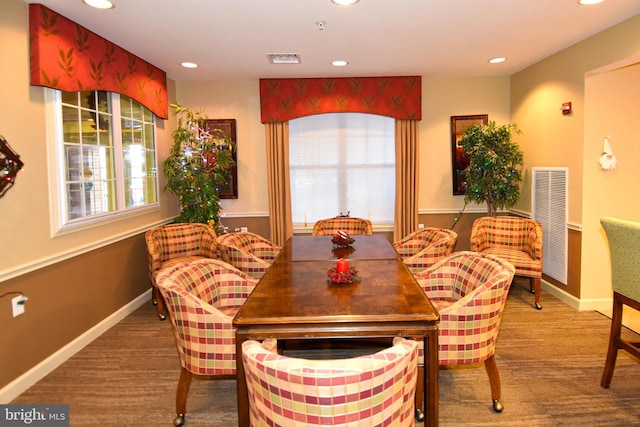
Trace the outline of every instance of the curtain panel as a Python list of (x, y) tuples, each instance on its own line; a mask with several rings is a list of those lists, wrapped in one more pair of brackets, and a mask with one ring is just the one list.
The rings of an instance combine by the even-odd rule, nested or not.
[(44, 86), (68, 92), (91, 90), (99, 90), (120, 93), (138, 101), (162, 119), (168, 119), (168, 102), (165, 72), (61, 15), (40, 4), (29, 4), (30, 57), (30, 84), (36, 86)]
[(326, 113), (353, 112), (376, 114), (403, 120), (421, 120), (421, 76), (404, 76), (400, 77), (376, 77), (264, 79), (260, 79), (261, 123), (284, 122), (304, 116)]

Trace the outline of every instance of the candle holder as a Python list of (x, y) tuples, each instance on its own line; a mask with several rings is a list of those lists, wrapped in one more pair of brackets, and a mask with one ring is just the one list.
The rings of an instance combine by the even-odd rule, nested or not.
[(349, 236), (347, 232), (343, 230), (339, 230), (332, 238), (331, 241), (335, 248), (346, 248), (350, 247), (356, 241)]
[(327, 272), (327, 278), (328, 282), (332, 283), (341, 284), (348, 284), (361, 279), (360, 278), (359, 272), (355, 267), (351, 267), (346, 271), (338, 272), (336, 267), (331, 267)]

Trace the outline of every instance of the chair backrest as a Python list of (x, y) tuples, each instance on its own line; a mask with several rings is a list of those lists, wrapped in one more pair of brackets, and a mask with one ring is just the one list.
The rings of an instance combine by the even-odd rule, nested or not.
[(640, 223), (609, 217), (604, 217), (600, 221), (606, 233), (610, 250), (611, 268), (611, 277), (613, 289), (616, 292), (634, 300), (640, 301)]
[(333, 235), (342, 229), (351, 235), (372, 235), (373, 233), (372, 224), (370, 220), (361, 218), (351, 217), (337, 217), (333, 218), (330, 218), (318, 220), (314, 225), (312, 232), (313, 236)]
[(257, 280), (250, 277), (222, 261), (214, 259), (202, 259), (178, 264), (171, 268), (161, 270), (155, 280), (164, 298), (169, 313), (182, 366), (194, 374), (203, 375), (230, 375), (235, 373), (235, 330), (232, 324), (233, 317), (257, 284)]
[(233, 233), (229, 233), (218, 236), (218, 243), (227, 246), (232, 246), (244, 252), (255, 256), (271, 263), (275, 260), (281, 248), (259, 235), (249, 232), (235, 232)]
[(430, 227), (417, 230), (409, 234), (399, 241), (392, 244), (403, 258), (415, 255), (420, 252), (428, 248), (433, 248), (437, 247), (441, 249), (432, 251), (444, 255), (448, 255), (452, 252), (457, 240), (457, 233), (449, 229)]
[(170, 224), (158, 227), (147, 231), (145, 237), (148, 249), (150, 254), (156, 254), (160, 263), (172, 259), (189, 256), (196, 256), (215, 257), (215, 246), (217, 237), (215, 231), (209, 225), (198, 223), (181, 223), (179, 224)]
[(416, 279), (439, 312), (440, 316), (439, 355), (440, 364), (469, 364), (482, 362), (494, 354), (500, 324), (509, 289), (515, 272), (515, 267), (509, 262), (493, 256), (467, 251), (454, 253), (420, 273), (416, 275)]
[(396, 337), (393, 346), (377, 353), (348, 359), (328, 360), (310, 360), (288, 357), (266, 350), (259, 342), (249, 340), (243, 343), (243, 361), (249, 396), (251, 425), (309, 426), (334, 425), (363, 425), (414, 426), (414, 400), (417, 376), (418, 342)]
[(532, 219), (513, 216), (498, 216), (492, 217), (489, 216), (477, 218), (472, 225), (471, 238), (471, 251), (480, 251), (487, 247), (502, 247), (527, 251), (531, 245), (539, 246), (539, 252), (541, 257), (542, 247), (542, 225), (537, 221)]

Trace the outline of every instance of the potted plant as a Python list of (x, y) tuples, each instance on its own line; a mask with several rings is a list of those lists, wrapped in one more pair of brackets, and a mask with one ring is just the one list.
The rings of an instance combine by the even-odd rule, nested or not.
[(469, 164), (465, 170), (465, 203), (473, 202), (478, 204), (485, 203), (487, 207), (488, 216), (495, 216), (498, 209), (504, 210), (512, 207), (518, 202), (520, 194), (519, 185), (522, 180), (523, 155), (517, 143), (512, 140), (513, 135), (521, 133), (516, 124), (496, 125), (495, 121), (491, 121), (486, 125), (474, 125), (468, 128), (459, 143), (469, 160)]
[(162, 164), (163, 173), (167, 180), (164, 190), (174, 194), (178, 199), (181, 209), (180, 215), (175, 218), (175, 222), (191, 223), (193, 222), (210, 224), (215, 228), (219, 225), (220, 207), (219, 187), (227, 182), (227, 172), (234, 163), (232, 152), (235, 147), (231, 139), (220, 129), (206, 130), (205, 125), (206, 119), (201, 112), (195, 112), (178, 104), (170, 104), (178, 117), (178, 125), (173, 134), (173, 144), (168, 157)]

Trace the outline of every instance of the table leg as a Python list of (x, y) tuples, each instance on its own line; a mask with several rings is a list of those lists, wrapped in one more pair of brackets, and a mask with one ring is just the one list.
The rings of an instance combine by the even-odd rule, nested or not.
[(438, 426), (439, 420), (439, 416), (438, 412), (439, 402), (438, 378), (439, 372), (438, 343), (438, 330), (433, 330), (425, 337), (424, 344), (424, 360), (425, 366), (424, 373), (425, 377), (424, 398), (424, 406), (426, 411), (425, 422), (425, 426), (433, 427)]
[(237, 394), (238, 416), (238, 427), (249, 427), (250, 423), (249, 416), (249, 411), (248, 392), (242, 360), (242, 343), (249, 338), (245, 335), (236, 331), (236, 372)]

